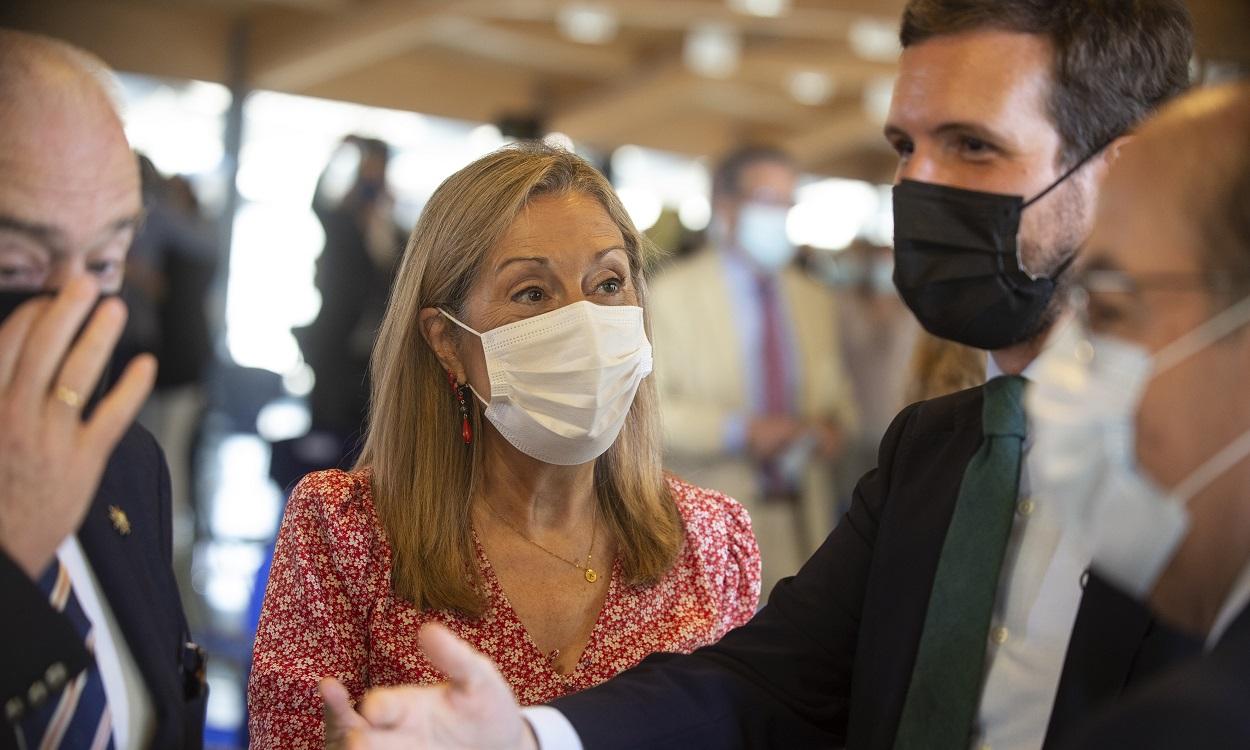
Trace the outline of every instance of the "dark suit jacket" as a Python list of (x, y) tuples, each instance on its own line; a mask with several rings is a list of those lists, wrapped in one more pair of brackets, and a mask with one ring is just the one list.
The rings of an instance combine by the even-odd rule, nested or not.
[[(937, 563), (965, 468), (981, 441), (981, 388), (909, 406), (897, 417), (882, 440), (877, 468), (860, 480), (847, 515), (797, 575), (777, 585), (766, 607), (749, 623), (691, 656), (656, 655), (619, 677), (593, 689), (552, 703), (571, 720), (589, 750), (620, 748), (848, 747), (887, 750), (892, 746), (912, 670)], [(1086, 585), (1048, 733), (1047, 749), (1070, 729), (1071, 724), (1159, 666), (1196, 650), (1197, 645), (1156, 625), (1144, 609), (1092, 576)]]
[(1105, 748), (1132, 748), (1136, 750), (1171, 750), (1177, 748), (1198, 748), (1213, 750), (1250, 748), (1250, 607), (1242, 612), (1210, 653), (1175, 668), (1131, 693), (1077, 731), (1069, 747), (1075, 750), (1101, 750)]
[[(164, 456), (151, 434), (135, 425), (124, 436), (110, 458), (95, 499), (77, 535), (138, 666), (155, 709), (156, 725), (152, 748), (201, 748), (206, 695), (202, 675), (202, 662), (187, 644), (191, 641), (171, 566), (172, 552), (170, 486)], [(54, 700), (62, 684), (58, 672), (71, 679), (89, 663), (85, 646), (68, 620), (53, 609), (38, 588), (10, 558), (0, 553), (0, 594), (8, 610), (0, 619), (0, 710), (24, 712), (31, 686), (42, 685)], [(109, 506), (117, 506), (129, 517), (130, 533), (123, 536), (110, 521)], [(0, 748), (14, 743), (14, 733), (6, 728), (0, 731)]]

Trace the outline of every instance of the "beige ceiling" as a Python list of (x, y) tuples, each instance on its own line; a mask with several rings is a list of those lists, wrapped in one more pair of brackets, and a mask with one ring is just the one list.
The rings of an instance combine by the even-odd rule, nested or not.
[[(605, 149), (629, 142), (691, 154), (716, 154), (741, 141), (769, 142), (788, 148), (810, 171), (879, 180), (887, 179), (894, 162), (880, 135), (880, 125), (864, 102), (892, 76), (894, 63), (857, 54), (853, 30), (892, 29), (906, 0), (792, 0), (782, 17), (757, 17), (733, 9), (729, 0), (5, 0), (3, 24), (50, 33), (94, 51), (119, 70), (227, 82), (233, 59), (241, 59), (248, 86), (489, 122), (506, 115), (531, 116), (579, 141)], [(1250, 61), (1250, 4), (1241, 0), (1192, 0), (1204, 53), (1217, 59)], [(695, 74), (683, 59), (684, 38), (692, 29), (709, 24), (730, 29), (741, 41), (740, 61), (724, 78)], [(596, 45), (574, 41), (562, 33), (557, 18), (574, 4), (607, 8), (619, 26), (612, 40)], [(823, 76), (835, 87), (831, 96), (817, 103), (800, 103), (791, 90), (795, 74)]]

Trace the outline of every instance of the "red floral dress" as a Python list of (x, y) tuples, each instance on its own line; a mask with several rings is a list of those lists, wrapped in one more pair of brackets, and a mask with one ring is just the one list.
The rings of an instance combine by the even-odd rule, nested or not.
[(421, 624), (438, 620), (494, 661), (522, 705), (541, 703), (597, 684), (634, 665), (653, 651), (687, 652), (716, 640), (754, 615), (760, 590), (760, 557), (747, 512), (732, 498), (670, 478), (669, 486), (685, 525), (686, 543), (674, 567), (655, 585), (640, 587), (624, 584), (618, 564), (613, 568), (606, 599), (579, 662), (568, 675), (558, 674), (530, 638), (511, 606), (479, 544), (478, 561), (489, 596), (488, 609), (480, 620), (445, 611), (420, 611), (390, 591), (391, 549), (374, 509), (368, 472), (325, 471), (305, 476), (290, 497), (277, 544), (256, 639), (249, 689), (251, 748), (322, 748), (323, 741), (322, 703), (316, 688), (320, 679), (333, 675), (358, 699), (372, 686), (439, 682), (444, 678), (427, 662), (415, 638)]

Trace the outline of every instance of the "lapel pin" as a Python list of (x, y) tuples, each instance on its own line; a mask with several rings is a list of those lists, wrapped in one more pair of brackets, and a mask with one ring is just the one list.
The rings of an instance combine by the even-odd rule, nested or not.
[(110, 505), (108, 509), (108, 513), (113, 526), (118, 533), (124, 536), (129, 534), (131, 530), (130, 522), (127, 515), (122, 509), (115, 505)]

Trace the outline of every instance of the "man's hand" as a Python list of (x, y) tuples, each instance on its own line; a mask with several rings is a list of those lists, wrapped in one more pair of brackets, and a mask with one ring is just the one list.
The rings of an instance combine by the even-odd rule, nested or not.
[(369, 728), (353, 727), (346, 732), (347, 750), (410, 750), (416, 748), (430, 748), (437, 750), (538, 750), (537, 742), (521, 714), (511, 690), (490, 660), (459, 639), (441, 625), (429, 624), (422, 627), (419, 635), (422, 648), (430, 662), (449, 679), (445, 684), (425, 687), (411, 686), (373, 689), (359, 704), (360, 715), (370, 724)]
[(846, 434), (842, 427), (832, 420), (826, 420), (815, 423), (811, 428), (812, 434), (816, 436), (816, 445), (819, 455), (827, 461), (834, 461), (840, 458), (846, 449)]
[(751, 455), (758, 460), (765, 461), (776, 457), (805, 431), (803, 422), (786, 415), (763, 415), (752, 419), (747, 428), (747, 446)]
[(89, 507), (108, 458), (150, 392), (155, 378), (155, 359), (146, 355), (136, 358), (86, 422), (80, 418), (86, 399), (94, 390), (125, 324), (126, 310), (121, 302), (112, 298), (101, 303), (77, 342), (75, 336), (98, 299), (99, 289), (94, 279), (80, 278), (69, 282), (53, 300), (36, 300), (20, 307), (0, 327), (0, 546), (33, 580), (48, 566), (61, 542), (79, 527)]
[(323, 700), (323, 714), (325, 723), (324, 746), (326, 750), (342, 750), (347, 746), (346, 741), (350, 732), (355, 729), (368, 729), (369, 723), (355, 711), (346, 688), (335, 678), (324, 678), (319, 685), (319, 691)]

